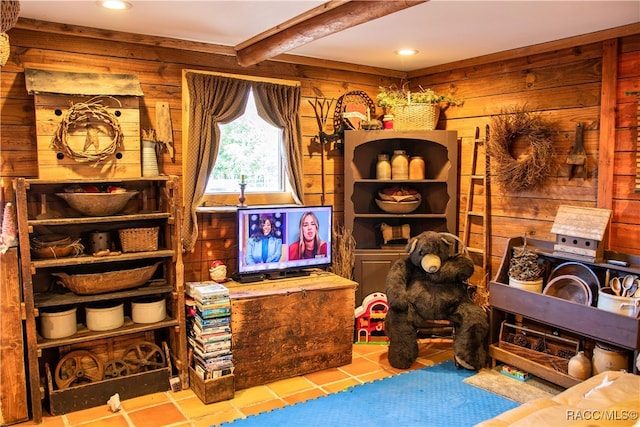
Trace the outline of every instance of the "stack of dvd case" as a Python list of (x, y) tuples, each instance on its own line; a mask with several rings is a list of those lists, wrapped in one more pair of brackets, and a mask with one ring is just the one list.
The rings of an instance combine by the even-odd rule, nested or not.
[(231, 338), (231, 305), (228, 289), (219, 283), (213, 282), (187, 282), (186, 287), (187, 303), (191, 308), (191, 316), (187, 315), (188, 327), (188, 339), (191, 356), (191, 365), (198, 376), (203, 379), (209, 379), (216, 378), (233, 373), (234, 368), (232, 359)]

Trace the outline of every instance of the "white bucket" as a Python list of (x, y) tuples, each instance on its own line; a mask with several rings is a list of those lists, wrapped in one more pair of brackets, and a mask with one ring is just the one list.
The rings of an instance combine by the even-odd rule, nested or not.
[(155, 323), (164, 320), (166, 316), (166, 303), (164, 297), (147, 297), (143, 298), (139, 298), (132, 301), (132, 318), (133, 322), (146, 324), (149, 323)]
[(106, 303), (93, 304), (86, 307), (86, 322), (88, 330), (97, 331), (105, 331), (120, 328), (124, 323), (124, 305), (121, 303), (108, 302)]
[(41, 311), (39, 315), (41, 320), (41, 333), (44, 338), (49, 339), (56, 339), (66, 337), (73, 335), (77, 332), (77, 325), (76, 314), (77, 310), (75, 307), (70, 309), (66, 308), (62, 309), (62, 311), (55, 310), (47, 311), (48, 312)]
[(623, 297), (615, 295), (610, 287), (606, 287), (599, 290), (597, 308), (607, 311), (633, 317), (637, 316), (640, 312), (640, 298)]
[(543, 279), (541, 278), (536, 280), (524, 281), (518, 280), (513, 278), (509, 278), (509, 285), (513, 287), (537, 293), (541, 293), (543, 288)]

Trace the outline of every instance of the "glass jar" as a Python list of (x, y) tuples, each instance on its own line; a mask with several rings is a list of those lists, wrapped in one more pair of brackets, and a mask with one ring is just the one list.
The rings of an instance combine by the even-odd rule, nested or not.
[(378, 154), (378, 160), (376, 166), (376, 179), (383, 180), (390, 180), (392, 171), (391, 170), (391, 165), (388, 154)]
[(391, 160), (391, 180), (405, 180), (409, 178), (409, 158), (404, 150), (394, 150), (393, 156)]
[(383, 128), (388, 130), (393, 129), (394, 125), (394, 116), (392, 115), (384, 115), (383, 118)]
[(409, 179), (416, 180), (421, 180), (425, 179), (425, 164), (424, 159), (420, 156), (411, 156), (409, 164)]

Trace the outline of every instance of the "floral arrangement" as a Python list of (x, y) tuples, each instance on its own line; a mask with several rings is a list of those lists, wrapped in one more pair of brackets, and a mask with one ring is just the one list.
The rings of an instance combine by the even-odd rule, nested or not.
[(379, 91), (377, 95), (378, 106), (382, 107), (388, 112), (395, 107), (413, 104), (438, 104), (441, 108), (449, 106), (458, 106), (463, 104), (462, 100), (449, 94), (445, 95), (438, 94), (433, 90), (428, 88), (426, 89), (420, 86), (418, 91), (412, 92), (407, 89), (405, 84), (400, 88), (393, 85), (386, 87), (379, 87)]

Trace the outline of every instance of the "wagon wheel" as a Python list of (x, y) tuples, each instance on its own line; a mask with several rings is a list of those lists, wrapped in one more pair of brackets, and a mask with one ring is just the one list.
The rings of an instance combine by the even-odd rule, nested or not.
[(77, 385), (85, 383), (89, 383), (102, 380), (104, 370), (102, 362), (92, 352), (85, 350), (77, 350), (69, 353), (62, 358), (56, 366), (54, 380), (59, 389), (65, 389), (73, 385)]
[(113, 378), (125, 376), (129, 375), (130, 371), (129, 367), (125, 361), (121, 359), (114, 359), (107, 362), (104, 367), (104, 379), (108, 379)]
[(154, 343), (142, 341), (131, 346), (125, 350), (122, 359), (129, 368), (130, 372), (134, 373), (147, 371), (162, 368), (166, 366), (166, 360), (163, 351), (156, 345)]

